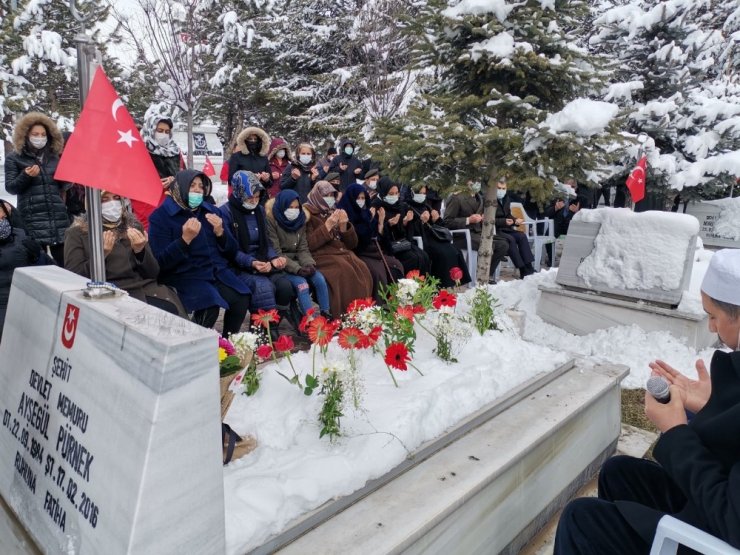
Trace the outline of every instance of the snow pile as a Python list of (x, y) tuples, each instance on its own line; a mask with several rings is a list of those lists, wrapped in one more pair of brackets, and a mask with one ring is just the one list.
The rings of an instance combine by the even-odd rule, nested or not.
[(614, 289), (643, 290), (660, 289), (668, 291), (677, 290), (680, 286), (690, 241), (699, 231), (698, 219), (689, 215), (654, 211), (639, 213), (634, 213), (624, 208), (618, 209), (606, 208), (595, 210), (582, 210), (575, 216), (574, 220), (601, 224), (592, 252), (578, 267), (577, 274), (591, 287), (602, 284)]
[(714, 233), (722, 237), (736, 241), (740, 241), (740, 197), (734, 198), (719, 199), (714, 201), (708, 201), (708, 204), (713, 204), (718, 206), (722, 209), (718, 218), (715, 222), (714, 229)]
[[(696, 378), (694, 363), (700, 357), (708, 364), (715, 349), (711, 348), (697, 351), (686, 345), (685, 341), (666, 332), (647, 332), (636, 326), (618, 326), (594, 332), (585, 336), (574, 335), (544, 321), (535, 313), (540, 295), (538, 288), (540, 284), (556, 287), (557, 268), (545, 272), (541, 272), (522, 281), (518, 280), (500, 283), (489, 288), (500, 304), (499, 312), (514, 306), (526, 312), (524, 339), (538, 345), (565, 352), (569, 357), (583, 357), (594, 363), (609, 363), (624, 364), (630, 368), (630, 373), (621, 384), (625, 388), (643, 388), (650, 375), (649, 363), (658, 357), (690, 377)], [(700, 285), (712, 254), (708, 251), (698, 250), (689, 295), (693, 304), (697, 301)]]
[(443, 10), (442, 14), (446, 17), (457, 19), (461, 18), (465, 15), (481, 15), (493, 13), (500, 22), (504, 22), (510, 13), (517, 4), (507, 4), (506, 0), (463, 0), (455, 6)]
[[(343, 436), (336, 445), (319, 438), (318, 414), (322, 400), (317, 396), (307, 397), (296, 387), (277, 375), (274, 364), (265, 365), (261, 388), (254, 397), (236, 396), (226, 420), (237, 432), (256, 435), (259, 446), (252, 454), (224, 468), (227, 553), (243, 553), (263, 543), (268, 537), (281, 531), (293, 519), (336, 497), (349, 494), (392, 469), (423, 443), (439, 436), (467, 416), (539, 373), (551, 371), (567, 360), (566, 354), (523, 341), (512, 331), (488, 332), (483, 338), (474, 331), (468, 333), (468, 341), (457, 356), (459, 362), (447, 365), (432, 354), (434, 339), (417, 326), (416, 357), (413, 362), (425, 375), (421, 376), (410, 368), (406, 373), (396, 372), (400, 387), (394, 387), (380, 356), (357, 352), (365, 382), (364, 400), (360, 411), (355, 411), (348, 401), (342, 421)], [(292, 356), (296, 370), (311, 370), (311, 357), (308, 352)], [(329, 359), (346, 360), (347, 355), (334, 342), (329, 348)], [(281, 362), (281, 371), (290, 373), (287, 362)], [(503, 315), (504, 324), (511, 322)]]
[[(508, 59), (519, 45), (515, 45), (514, 37), (505, 31), (482, 42), (476, 43), (471, 46), (471, 59), (476, 62), (485, 53), (491, 56), (503, 59)], [(527, 45), (530, 51), (532, 50), (531, 45)]]
[(617, 105), (608, 102), (598, 101), (583, 98), (579, 98), (570, 102), (559, 112), (549, 115), (543, 125), (549, 127), (555, 132), (571, 132), (583, 136), (589, 136), (601, 133), (616, 115), (619, 109)]

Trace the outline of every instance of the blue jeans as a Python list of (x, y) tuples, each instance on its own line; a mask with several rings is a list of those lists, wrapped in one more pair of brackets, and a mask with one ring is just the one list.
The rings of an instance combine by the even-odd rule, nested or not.
[(328, 287), (324, 277), (318, 270), (311, 276), (306, 278), (293, 274), (286, 273), (284, 277), (291, 283), (297, 295), (298, 304), (301, 311), (304, 315), (313, 305), (310, 293), (309, 281), (313, 286), (316, 294), (317, 301), (322, 312), (330, 312), (330, 307)]

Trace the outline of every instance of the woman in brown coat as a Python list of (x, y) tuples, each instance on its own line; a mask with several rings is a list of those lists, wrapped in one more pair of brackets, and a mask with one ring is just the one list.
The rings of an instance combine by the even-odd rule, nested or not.
[[(159, 265), (149, 246), (146, 234), (138, 220), (129, 212), (125, 210), (121, 197), (109, 192), (103, 192), (101, 196), (103, 223), (103, 244), (105, 259), (106, 280), (129, 293), (131, 297), (171, 313), (186, 317), (186, 312), (174, 290), (158, 283)], [(89, 225), (86, 214), (76, 219), (65, 235), (64, 251), (65, 269), (86, 277), (90, 277)]]
[(312, 216), (306, 223), (306, 230), (309, 248), (316, 263), (317, 268), (325, 276), (329, 289), (331, 311), (334, 317), (338, 317), (345, 312), (349, 304), (355, 299), (371, 297), (373, 282), (367, 267), (352, 251), (357, 245), (357, 235), (345, 212), (333, 209), (337, 191), (328, 181), (318, 181), (310, 192), (305, 206)]

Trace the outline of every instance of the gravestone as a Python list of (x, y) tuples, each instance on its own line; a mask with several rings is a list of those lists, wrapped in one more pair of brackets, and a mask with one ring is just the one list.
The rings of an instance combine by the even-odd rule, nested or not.
[(82, 296), (87, 280), (54, 266), (16, 269), (0, 352), (3, 364), (0, 376), (0, 494), (44, 553), (87, 554), (150, 553), (224, 553), (223, 484), (221, 458), (217, 342), (216, 334), (126, 296), (93, 300)]
[[(723, 227), (724, 219), (730, 218), (737, 219), (737, 214), (728, 213), (732, 203), (740, 204), (740, 198), (736, 199), (721, 199), (720, 201), (694, 202), (688, 204), (686, 213), (695, 217), (699, 222), (700, 227), (699, 234), (705, 246), (717, 248), (740, 248), (740, 238), (737, 233), (732, 237), (723, 234)], [(737, 221), (733, 222), (737, 225)]]

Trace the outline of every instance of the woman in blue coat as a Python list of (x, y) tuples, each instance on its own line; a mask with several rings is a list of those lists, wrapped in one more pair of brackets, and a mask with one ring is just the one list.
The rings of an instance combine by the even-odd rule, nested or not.
[(226, 309), (223, 325), (223, 336), (238, 332), (243, 322), (251, 300), (251, 290), (229, 267), (229, 261), (236, 257), (237, 243), (226, 228), (216, 207), (203, 201), (203, 197), (211, 194), (211, 181), (206, 175), (195, 170), (184, 170), (177, 173), (164, 203), (150, 215), (149, 242), (160, 267), (159, 282), (174, 287), (187, 311), (193, 313), (192, 321), (202, 326), (212, 328), (216, 322), (220, 308)]
[(264, 207), (260, 203), (261, 197), (265, 191), (257, 175), (249, 171), (241, 170), (235, 173), (231, 181), (232, 191), (227, 203), (219, 209), (224, 225), (236, 239), (237, 251), (232, 260), (238, 278), (253, 291), (251, 310), (264, 310), (277, 309), (283, 319), (287, 318), (290, 323), (295, 324), (295, 318), (290, 311), (296, 296), (290, 283), (285, 277), (283, 271), (286, 265), (286, 258), (277, 254), (270, 241)]

